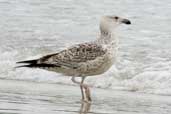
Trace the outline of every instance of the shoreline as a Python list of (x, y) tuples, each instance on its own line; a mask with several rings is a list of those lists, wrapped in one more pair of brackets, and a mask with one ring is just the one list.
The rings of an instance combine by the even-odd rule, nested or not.
[(32, 82), (21, 81), (11, 80), (0, 80), (0, 113), (4, 113), (4, 114), (8, 113), (12, 114), (13, 113), (21, 114), (25, 113), (34, 114), (42, 114), (46, 113), (51, 114), (55, 113), (66, 114), (76, 114), (74, 113), (83, 114), (113, 114), (117, 113), (124, 114), (134, 114), (141, 113), (154, 114), (158, 111), (163, 113), (161, 114), (167, 114), (171, 112), (171, 97), (166, 96), (152, 95), (132, 92), (122, 91), (118, 91), (105, 89), (91, 88), (92, 98), (92, 104), (82, 103), (80, 102), (81, 97), (80, 88), (75, 86), (71, 86), (55, 84), (38, 83)]

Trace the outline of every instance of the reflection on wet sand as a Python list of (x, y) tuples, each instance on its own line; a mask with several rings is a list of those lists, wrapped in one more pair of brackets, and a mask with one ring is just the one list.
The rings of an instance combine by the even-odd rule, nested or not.
[(78, 114), (86, 114), (90, 111), (91, 105), (91, 103), (86, 102), (82, 102), (81, 104), (80, 113)]
[(53, 84), (37, 83), (21, 81), (7, 80), (0, 80), (0, 114), (119, 114), (127, 114), (129, 111), (129, 114), (156, 114), (156, 112), (164, 114), (171, 114), (171, 100), (170, 96), (160, 96), (137, 93), (116, 91), (103, 90), (101, 89), (95, 89), (99, 97), (97, 99), (94, 95), (94, 99), (93, 103), (81, 102), (78, 99), (80, 93), (77, 87), (71, 86)]

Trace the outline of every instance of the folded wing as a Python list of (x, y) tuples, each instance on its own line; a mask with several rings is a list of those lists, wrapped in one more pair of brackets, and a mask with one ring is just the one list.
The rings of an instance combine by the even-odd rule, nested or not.
[(48, 55), (44, 56), (39, 59), (34, 60), (22, 61), (16, 63), (26, 63), (26, 65), (18, 66), (21, 67), (39, 67), (37, 68), (46, 67), (66, 67), (70, 68), (75, 69), (78, 67), (79, 67), (80, 63), (86, 63), (88, 61), (94, 60), (104, 55), (106, 51), (102, 48), (102, 46), (92, 43), (83, 43), (85, 44), (80, 44), (72, 47), (68, 49), (62, 51), (58, 53)]

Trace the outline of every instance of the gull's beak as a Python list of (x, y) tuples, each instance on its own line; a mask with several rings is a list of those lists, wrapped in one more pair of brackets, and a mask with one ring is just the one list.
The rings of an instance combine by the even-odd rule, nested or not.
[(122, 19), (122, 21), (121, 22), (125, 24), (131, 24), (131, 21), (127, 19)]

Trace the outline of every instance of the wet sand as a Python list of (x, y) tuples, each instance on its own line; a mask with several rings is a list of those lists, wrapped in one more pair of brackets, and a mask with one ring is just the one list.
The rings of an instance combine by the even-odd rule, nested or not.
[(92, 88), (92, 96), (93, 102), (90, 104), (80, 102), (81, 94), (80, 96), (80, 91), (79, 87), (75, 86), (71, 86), (55, 84), (39, 83), (22, 81), (8, 80), (0, 80), (0, 114), (171, 114), (171, 97), (167, 96), (152, 95), (140, 93), (121, 91), (117, 91), (106, 89), (102, 89)]

